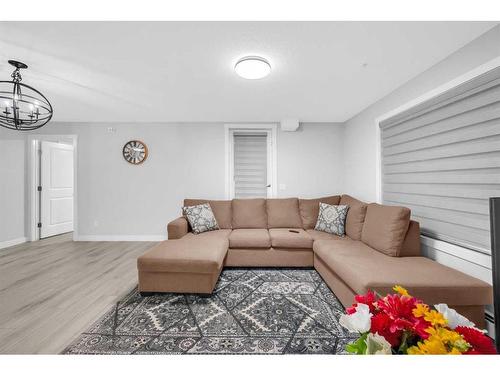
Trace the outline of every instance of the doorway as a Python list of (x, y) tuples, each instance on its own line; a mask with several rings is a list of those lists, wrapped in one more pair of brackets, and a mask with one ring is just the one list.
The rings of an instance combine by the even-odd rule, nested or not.
[(272, 198), (276, 196), (276, 132), (274, 124), (266, 125), (226, 125), (226, 195), (228, 199), (239, 198)]
[(76, 237), (74, 231), (76, 220), (76, 136), (32, 136), (30, 140), (31, 148), (30, 205), (30, 221), (31, 233), (30, 240), (34, 241), (45, 238), (73, 232), (73, 238)]

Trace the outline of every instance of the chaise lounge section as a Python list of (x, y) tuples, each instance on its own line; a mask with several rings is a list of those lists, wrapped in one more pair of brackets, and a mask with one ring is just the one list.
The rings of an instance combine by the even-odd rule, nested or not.
[(217, 236), (206, 236), (202, 241), (192, 238), (187, 238), (180, 240), (162, 241), (145, 254), (138, 258), (138, 265), (141, 293), (150, 292), (203, 293), (211, 293), (222, 270), (228, 246), (228, 240)]
[[(337, 296), (344, 306), (350, 305), (355, 295), (372, 290), (381, 294), (389, 293), (395, 284), (403, 285), (414, 295), (431, 304), (446, 303), (473, 321), (480, 327), (484, 327), (484, 306), (492, 303), (492, 287), (487, 283), (421, 256), (420, 249), (420, 231), (418, 222), (410, 220), (410, 209), (403, 207), (367, 204), (347, 195), (311, 199), (288, 198), (284, 199), (239, 199), (214, 201), (186, 199), (183, 206), (192, 206), (209, 202), (220, 229), (199, 234), (193, 234), (186, 218), (181, 217), (169, 223), (167, 227), (169, 240), (161, 243), (138, 259), (139, 279), (139, 289), (142, 293), (163, 292), (212, 293), (223, 266), (242, 267), (314, 267)], [(349, 205), (345, 228), (346, 235), (342, 237), (320, 231), (314, 229), (318, 215), (320, 202), (332, 205)]]

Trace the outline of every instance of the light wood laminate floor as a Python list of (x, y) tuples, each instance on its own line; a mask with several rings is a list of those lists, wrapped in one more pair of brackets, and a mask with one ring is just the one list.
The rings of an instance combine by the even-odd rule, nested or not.
[(84, 330), (111, 307), (125, 294), (137, 285), (136, 258), (154, 245), (154, 242), (73, 242), (71, 233), (34, 242), (27, 243), (0, 250), (0, 354), (15, 353), (35, 354), (40, 353), (59, 353)]

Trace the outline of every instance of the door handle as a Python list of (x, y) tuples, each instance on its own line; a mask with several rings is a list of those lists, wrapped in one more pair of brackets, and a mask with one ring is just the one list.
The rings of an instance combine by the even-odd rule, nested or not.
[(269, 184), (265, 186), (268, 188), (271, 187), (271, 184)]

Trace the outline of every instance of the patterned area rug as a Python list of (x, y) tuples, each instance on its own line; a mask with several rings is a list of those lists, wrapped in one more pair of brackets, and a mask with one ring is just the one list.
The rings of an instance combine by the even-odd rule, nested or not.
[(210, 296), (186, 294), (157, 294), (143, 298), (135, 289), (64, 350), (63, 354), (284, 354), (291, 353), (341, 354), (346, 343), (353, 338), (337, 323), (343, 307), (316, 271), (311, 269), (225, 269), (221, 275), (214, 293)]

